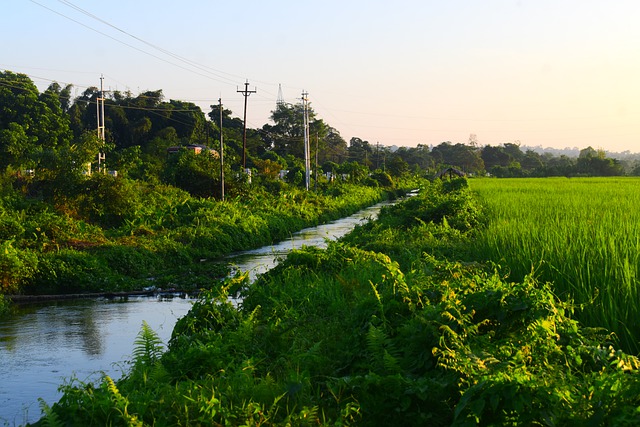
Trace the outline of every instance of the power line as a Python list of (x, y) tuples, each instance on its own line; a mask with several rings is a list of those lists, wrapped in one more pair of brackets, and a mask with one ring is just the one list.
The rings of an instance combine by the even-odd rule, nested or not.
[(228, 80), (232, 83), (236, 81), (220, 75), (216, 74), (217, 73), (227, 74), (231, 76), (238, 77), (228, 73), (205, 66), (190, 60), (163, 48), (162, 48), (134, 35), (129, 32), (118, 27), (95, 15), (66, 0), (58, 0), (59, 2), (64, 4), (118, 31), (142, 43), (167, 55), (173, 58), (186, 63), (203, 71), (211, 73), (222, 79)]
[[(193, 70), (170, 61), (118, 39), (110, 35), (85, 24), (62, 13), (48, 7), (34, 0), (30, 0), (31, 2), (60, 16), (88, 29), (111, 39), (128, 47), (169, 64), (190, 72), (215, 81), (226, 84), (232, 84), (232, 80), (221, 76), (215, 76), (220, 78), (218, 79), (214, 78), (209, 75)], [(170, 54), (175, 58), (178, 56), (174, 54)], [(182, 59), (183, 62), (189, 62), (189, 61)], [(109, 24), (107, 24), (114, 28), (118, 28)], [(195, 67), (192, 63), (188, 65)], [(221, 79), (228, 80), (226, 81), (219, 80)], [(169, 54), (167, 51), (163, 53)], [(130, 36), (135, 38), (135, 36), (131, 35)], [(146, 44), (150, 44), (143, 41)], [(211, 74), (215, 74), (210, 72), (209, 72)]]

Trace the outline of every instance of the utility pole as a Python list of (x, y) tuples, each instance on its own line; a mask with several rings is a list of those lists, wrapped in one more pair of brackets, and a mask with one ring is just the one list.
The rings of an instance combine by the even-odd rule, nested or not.
[(241, 90), (237, 89), (237, 93), (242, 93), (245, 99), (244, 102), (244, 111), (243, 142), (243, 149), (242, 153), (243, 161), (243, 172), (246, 171), (246, 124), (247, 102), (248, 97), (252, 93), (256, 93), (257, 89), (251, 90), (248, 89), (249, 83), (246, 79), (245, 85), (245, 89)]
[(316, 144), (315, 163), (315, 182), (314, 187), (315, 185), (315, 189), (317, 192), (318, 176), (318, 153), (319, 141), (318, 132), (316, 132)]
[(305, 90), (302, 93), (303, 108), (304, 124), (304, 144), (305, 166), (305, 186), (307, 191), (309, 190), (310, 178), (310, 164), (309, 129), (308, 102), (308, 94)]
[(98, 171), (103, 173), (103, 164), (105, 161), (106, 156), (102, 149), (104, 148), (105, 140), (105, 128), (104, 105), (104, 97), (103, 82), (104, 78), (101, 74), (100, 81), (100, 93), (97, 99), (97, 127), (98, 137), (102, 143), (100, 149), (101, 150), (98, 154)]
[(223, 202), (225, 198), (224, 181), (224, 157), (223, 134), (223, 108), (221, 98), (219, 98), (219, 102), (220, 120), (219, 124), (220, 136), (220, 171), (221, 193), (221, 199)]

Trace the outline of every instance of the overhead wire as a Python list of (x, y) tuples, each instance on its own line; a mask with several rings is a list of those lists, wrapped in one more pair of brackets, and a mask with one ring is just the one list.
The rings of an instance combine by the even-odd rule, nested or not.
[[(32, 3), (90, 30), (144, 54), (184, 70), (224, 84), (237, 86), (237, 80), (233, 79), (239, 76), (200, 64), (147, 41), (105, 20), (67, 0), (57, 0), (63, 5), (119, 32), (173, 59), (187, 65), (185, 66), (157, 55), (121, 40), (40, 3), (35, 0), (30, 0)], [(387, 113), (372, 113), (356, 111), (333, 109), (322, 106), (323, 110), (332, 115), (342, 126), (352, 128), (353, 124), (346, 123), (334, 113), (340, 111), (352, 114), (398, 118), (434, 120), (459, 120), (479, 122), (512, 122), (558, 120), (582, 120), (586, 118), (534, 118), (512, 119), (476, 119), (442, 118), (402, 115), (391, 115)], [(263, 88), (256, 94), (258, 98), (263, 98), (265, 102), (274, 102), (276, 95)], [(363, 126), (370, 128), (390, 129), (386, 126)], [(271, 86), (275, 86), (275, 83), (254, 80)], [(264, 97), (263, 92), (274, 97), (272, 98)], [(215, 102), (214, 98), (208, 102)], [(356, 125), (361, 129), (362, 125)], [(395, 129), (407, 129), (403, 127)], [(261, 102), (257, 100), (253, 102)], [(316, 99), (317, 103), (321, 105)]]
[(92, 18), (138, 41), (171, 57), (178, 60), (186, 63), (202, 71), (211, 73), (222, 79), (229, 80), (230, 84), (238, 82), (218, 74), (226, 74), (235, 77), (240, 77), (235, 75), (203, 65), (174, 53), (149, 42), (127, 31), (122, 29), (95, 15), (66, 0), (57, 0), (61, 3)]
[(133, 49), (144, 54), (187, 71), (194, 73), (206, 78), (226, 84), (232, 84), (228, 81), (225, 81), (215, 78), (210, 75), (202, 73), (175, 63), (159, 56), (139, 48), (116, 38), (110, 35), (85, 24), (62, 13), (48, 7), (34, 0), (29, 0), (29, 1), (62, 17), (78, 24), (88, 29), (111, 39), (117, 42)]

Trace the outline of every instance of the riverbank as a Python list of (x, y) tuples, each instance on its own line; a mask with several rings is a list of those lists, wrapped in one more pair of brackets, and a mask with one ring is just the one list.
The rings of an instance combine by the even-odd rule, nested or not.
[[(182, 295), (186, 294), (186, 291), (172, 289), (168, 290), (146, 290), (123, 292), (105, 292), (83, 293), (48, 295), (10, 295), (5, 297), (14, 304), (27, 304), (43, 302), (83, 299), (105, 298), (109, 299), (133, 297), (138, 296), (157, 296), (161, 297), (165, 296)], [(190, 295), (197, 296), (198, 291), (189, 291)]]
[[(122, 375), (115, 367), (124, 363), (120, 358), (131, 353), (136, 334), (144, 321), (159, 335), (163, 343), (168, 343), (176, 320), (187, 312), (195, 297), (194, 292), (178, 293), (174, 290), (152, 290), (152, 296), (117, 293), (117, 297), (106, 298), (101, 295), (97, 298), (59, 299), (13, 304), (10, 315), (0, 320), (0, 379), (0, 425), (21, 425), (39, 420), (38, 400), (42, 398), (49, 406), (61, 398), (60, 394), (56, 393), (57, 385), (75, 376), (87, 382), (87, 376), (96, 371), (91, 377), (99, 380), (100, 371), (117, 379)], [(242, 276), (237, 285), (246, 286), (253, 282), (255, 277), (273, 267), (291, 250), (305, 246), (326, 247), (328, 241), (341, 237), (356, 226), (376, 217), (380, 209), (395, 202), (384, 201), (360, 211), (353, 215), (294, 233), (284, 241), (256, 249), (232, 254), (225, 258)], [(237, 306), (243, 301), (235, 297), (231, 302)]]
[[(49, 211), (46, 216), (36, 215), (20, 227), (20, 239), (15, 238), (4, 243), (1, 264), (7, 266), (2, 272), (2, 289), (5, 295), (17, 295), (9, 299), (19, 301), (21, 295), (72, 295), (135, 292), (153, 286), (166, 289), (178, 287), (186, 291), (212, 287), (229, 273), (225, 264), (212, 261), (234, 252), (259, 247), (283, 239), (298, 230), (346, 216), (387, 197), (396, 197), (405, 191), (346, 184), (331, 186), (323, 194), (292, 190), (276, 195), (263, 193), (258, 189), (248, 198), (222, 202), (182, 196), (181, 201), (165, 197), (162, 205), (155, 194), (149, 204), (155, 207), (154, 220), (143, 215), (116, 227), (103, 227)], [(24, 215), (34, 207), (27, 206)]]
[(225, 289), (205, 293), (176, 325), (166, 353), (155, 347), (153, 330), (141, 331), (129, 374), (118, 382), (105, 375), (99, 385), (91, 386), (78, 382), (66, 386), (64, 399), (46, 411), (47, 419), (75, 425), (114, 423), (145, 425), (225, 424), (230, 425), (459, 425), (637, 425), (640, 383), (639, 360), (618, 350), (606, 331), (583, 327), (571, 317), (571, 305), (558, 299), (548, 285), (530, 277), (515, 283), (507, 281), (499, 266), (457, 262), (455, 256), (473, 241), (474, 231), (485, 222), (482, 206), (474, 199), (463, 180), (432, 184), (427, 192), (381, 212), (378, 220), (358, 228), (346, 238), (322, 250), (309, 248), (292, 252), (285, 260), (243, 292), (243, 303), (238, 309), (227, 302)]

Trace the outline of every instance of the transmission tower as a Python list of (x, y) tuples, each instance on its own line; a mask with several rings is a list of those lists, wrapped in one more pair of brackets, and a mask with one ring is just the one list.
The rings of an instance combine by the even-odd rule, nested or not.
[(97, 127), (98, 137), (101, 142), (100, 151), (98, 154), (98, 171), (103, 172), (104, 165), (106, 157), (105, 153), (102, 150), (105, 145), (105, 127), (104, 104), (104, 97), (103, 82), (104, 78), (101, 74), (100, 81), (100, 93), (97, 99)]
[(279, 84), (278, 92), (277, 96), (276, 105), (279, 106), (284, 105), (285, 101), (284, 100), (281, 84)]

